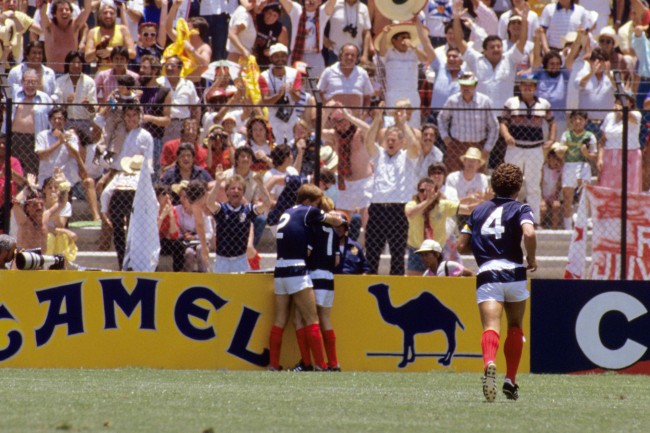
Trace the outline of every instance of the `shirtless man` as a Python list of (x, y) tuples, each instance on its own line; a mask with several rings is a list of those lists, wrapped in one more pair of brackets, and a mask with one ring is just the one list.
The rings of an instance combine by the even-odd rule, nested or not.
[(64, 73), (64, 61), (67, 54), (71, 51), (77, 50), (79, 46), (79, 35), (95, 5), (99, 3), (99, 0), (94, 0), (91, 7), (84, 8), (76, 19), (72, 19), (72, 8), (70, 0), (53, 0), (51, 7), (51, 11), (54, 18), (51, 20), (47, 12), (48, 3), (44, 2), (41, 6), (42, 27), (44, 32), (45, 44), (45, 52), (48, 63), (53, 70), (59, 74)]
[(329, 116), (329, 121), (333, 129), (323, 130), (323, 140), (332, 143), (339, 156), (338, 173), (338, 185), (339, 191), (335, 208), (351, 215), (357, 210), (362, 218), (362, 231), (365, 230), (367, 219), (367, 208), (370, 203), (372, 187), (372, 168), (370, 162), (370, 156), (364, 143), (369, 127), (365, 122), (353, 116), (349, 110), (342, 108), (340, 103), (331, 100), (326, 106), (334, 108)]
[(131, 35), (127, 27), (121, 24), (116, 24), (116, 8), (111, 4), (103, 3), (100, 8), (98, 19), (98, 25), (88, 32), (85, 53), (86, 62), (98, 62), (98, 70), (102, 71), (110, 68), (110, 64), (109, 59), (112, 47), (123, 46), (127, 48), (130, 60), (136, 57), (135, 46)]
[[(26, 69), (22, 76), (22, 88), (16, 93), (12, 124), (13, 136), (13, 154), (19, 158), (26, 173), (38, 174), (39, 160), (34, 150), (35, 135), (49, 128), (48, 114), (52, 100), (48, 95), (38, 90), (40, 79), (36, 69)], [(33, 103), (42, 103), (45, 105), (33, 105)]]

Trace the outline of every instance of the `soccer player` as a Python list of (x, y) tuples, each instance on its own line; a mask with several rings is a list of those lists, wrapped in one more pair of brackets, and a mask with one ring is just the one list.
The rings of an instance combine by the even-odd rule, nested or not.
[[(313, 226), (313, 236), (307, 261), (307, 265), (313, 284), (318, 317), (328, 362), (329, 371), (340, 371), (336, 351), (335, 342), (336, 338), (331, 321), (331, 312), (334, 296), (334, 271), (340, 259), (339, 242), (337, 229), (325, 224)], [(300, 372), (305, 371), (313, 371), (309, 350), (305, 333), (305, 324), (297, 309), (294, 313), (294, 322), (297, 340), (301, 355), (301, 362), (290, 371)], [(326, 213), (334, 210), (334, 201), (326, 196), (322, 198), (320, 208)]]
[[(529, 295), (526, 286), (526, 270), (533, 272), (537, 269), (536, 256), (536, 239), (533, 214), (530, 207), (515, 200), (521, 188), (523, 180), (523, 173), (516, 165), (504, 163), (496, 168), (492, 175), (491, 184), (496, 196), (491, 200), (483, 203), (476, 208), (462, 230), (458, 244), (458, 249), (462, 254), (472, 251), (479, 267), (477, 275), (477, 299), (483, 330), (481, 342), (485, 372), (483, 379), (483, 393), (488, 402), (494, 401), (497, 392), (495, 359), (499, 344), (501, 318), (505, 308), (508, 325), (508, 332), (504, 347), (506, 362), (506, 376), (502, 391), (508, 399), (514, 400), (518, 398), (518, 386), (515, 381), (523, 347), (524, 338), (522, 325), (526, 302)], [(523, 263), (523, 253), (521, 247), (522, 236), (526, 253), (527, 267)]]
[(283, 330), (288, 319), (290, 302), (294, 303), (305, 324), (307, 342), (315, 363), (315, 370), (321, 371), (327, 368), (324, 360), (321, 335), (312, 281), (307, 266), (308, 248), (312, 239), (312, 228), (325, 224), (337, 226), (343, 222), (336, 214), (327, 214), (318, 208), (324, 193), (316, 185), (306, 184), (298, 190), (297, 205), (289, 209), (281, 216), (276, 235), (277, 244), (277, 257), (274, 275), (275, 309), (274, 323), (271, 330), (269, 342), (270, 352), (270, 370), (275, 371), (282, 369), (279, 364)]

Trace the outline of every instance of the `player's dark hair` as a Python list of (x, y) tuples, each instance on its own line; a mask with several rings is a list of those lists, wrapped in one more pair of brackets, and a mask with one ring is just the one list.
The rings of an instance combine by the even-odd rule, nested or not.
[(303, 184), (299, 189), (297, 193), (297, 197), (296, 202), (298, 204), (303, 204), (307, 200), (313, 203), (322, 198), (323, 194), (322, 190), (318, 186), (311, 184)]
[(520, 191), (523, 181), (523, 174), (520, 168), (513, 164), (507, 163), (501, 163), (494, 171), (491, 177), (491, 182), (492, 188), (497, 196), (502, 197), (512, 197)]

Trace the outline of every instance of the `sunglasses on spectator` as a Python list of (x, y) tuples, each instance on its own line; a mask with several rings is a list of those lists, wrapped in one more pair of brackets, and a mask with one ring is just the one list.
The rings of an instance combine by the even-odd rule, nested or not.
[(419, 191), (417, 192), (421, 193), (425, 193), (427, 190), (425, 188), (421, 188), (417, 190)]
[(143, 32), (143, 36), (146, 37), (154, 37), (158, 34), (154, 32), (153, 33), (147, 32)]
[(602, 38), (598, 41), (602, 44), (614, 44), (614, 40), (606, 38)]

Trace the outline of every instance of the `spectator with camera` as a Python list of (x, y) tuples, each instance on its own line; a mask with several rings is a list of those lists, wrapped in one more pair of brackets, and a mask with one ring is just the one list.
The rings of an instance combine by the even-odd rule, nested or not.
[(286, 65), (288, 60), (288, 50), (286, 46), (280, 43), (276, 43), (269, 49), (269, 55), (271, 62), (271, 67), (260, 75), (258, 82), (262, 96), (261, 104), (268, 105), (268, 117), (276, 143), (286, 143), (293, 139), (293, 126), (299, 119), (297, 112), (293, 106), (300, 100), (302, 83), (301, 79), (302, 75), (295, 69)]
[(223, 169), (227, 169), (231, 168), (234, 157), (234, 148), (231, 143), (229, 134), (225, 130), (223, 126), (218, 124), (211, 126), (206, 137), (203, 141), (205, 148), (207, 148), (207, 155), (206, 170), (210, 173), (214, 172), (220, 165)]
[(12, 236), (5, 234), (0, 234), (0, 270), (12, 269), (13, 261), (15, 257), (17, 248), (17, 243), (16, 239)]
[(308, 64), (310, 68), (309, 75), (313, 77), (319, 77), (325, 68), (325, 64), (322, 53), (325, 38), (324, 34), (327, 23), (333, 12), (336, 0), (327, 0), (325, 4), (320, 0), (305, 0), (304, 7), (300, 2), (288, 0), (279, 0), (283, 8), (289, 16), (291, 23), (291, 64), (302, 61)]
[(324, 39), (324, 44), (330, 54), (330, 64), (334, 63), (337, 59), (337, 54), (340, 48), (346, 44), (353, 44), (359, 48), (363, 63), (368, 61), (371, 39), (371, 22), (368, 7), (359, 0), (338, 0), (335, 5), (329, 21), (329, 38)]
[[(55, 0), (50, 3), (43, 0), (40, 10), (41, 25), (44, 37), (44, 45), (45, 53), (48, 63), (57, 74), (64, 72), (65, 63), (65, 58), (70, 51), (75, 51), (79, 49), (80, 34), (94, 8), (99, 5), (100, 0), (93, 0), (90, 4), (83, 8), (77, 17), (73, 17), (72, 12), (72, 8), (70, 0)], [(51, 19), (48, 12), (48, 8), (51, 4)]]

